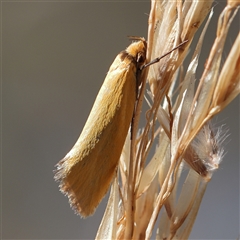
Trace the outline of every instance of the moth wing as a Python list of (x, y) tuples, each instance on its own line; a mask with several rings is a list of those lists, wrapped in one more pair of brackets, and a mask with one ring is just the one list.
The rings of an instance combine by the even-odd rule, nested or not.
[(90, 114), (82, 132), (79, 138), (73, 148), (57, 166), (57, 171), (55, 178), (60, 181), (60, 188), (62, 192), (68, 196), (70, 204), (75, 211), (85, 217), (92, 214), (99, 203), (106, 193), (113, 178), (127, 134), (133, 114), (136, 97), (136, 66), (130, 61), (123, 61), (117, 56), (110, 69), (100, 90)]

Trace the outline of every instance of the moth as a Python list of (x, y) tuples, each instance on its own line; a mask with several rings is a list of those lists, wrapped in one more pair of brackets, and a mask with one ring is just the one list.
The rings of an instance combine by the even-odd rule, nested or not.
[(95, 209), (106, 193), (114, 176), (133, 115), (135, 103), (137, 98), (138, 88), (140, 83), (141, 69), (145, 62), (147, 45), (143, 38), (139, 38), (139, 41), (133, 43), (125, 50), (119, 53), (112, 64), (108, 72), (101, 88), (98, 94), (86, 123), (78, 140), (70, 151), (57, 165), (57, 170), (54, 179), (60, 182), (60, 188), (61, 192), (68, 196), (71, 207), (79, 214), (85, 217), (94, 213)]

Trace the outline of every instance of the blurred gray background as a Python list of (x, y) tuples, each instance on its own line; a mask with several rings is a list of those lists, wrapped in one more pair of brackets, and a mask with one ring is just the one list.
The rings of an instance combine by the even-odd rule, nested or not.
[[(57, 183), (53, 181), (53, 172), (54, 166), (71, 148), (80, 134), (99, 89), (112, 62), (116, 55), (130, 44), (127, 36), (131, 35), (147, 37), (148, 15), (150, 8), (150, 1), (73, 2), (69, 1), (41, 2), (11, 2), (5, 1), (1, 3), (2, 69), (2, 151), (1, 174), (2, 187), (1, 210), (1, 233), (3, 239), (94, 239), (106, 204), (107, 196), (97, 210), (95, 215), (83, 220), (70, 209), (67, 198), (59, 192)], [(231, 135), (228, 139), (225, 148), (227, 153), (220, 167), (209, 184), (191, 235), (191, 239), (236, 239), (239, 235), (239, 97), (219, 115), (215, 122), (220, 125), (226, 123)], [(203, 67), (215, 34), (216, 18), (221, 10), (225, 5), (225, 0), (215, 3), (215, 17), (210, 26), (204, 44), (201, 58)], [(240, 29), (239, 24), (240, 18), (238, 13), (227, 39), (227, 45), (231, 46)], [(224, 58), (228, 55), (229, 46), (224, 53)]]

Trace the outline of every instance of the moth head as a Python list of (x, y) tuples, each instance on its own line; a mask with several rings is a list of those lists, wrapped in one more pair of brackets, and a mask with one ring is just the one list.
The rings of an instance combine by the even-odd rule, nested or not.
[(147, 44), (144, 38), (136, 37), (132, 37), (130, 38), (138, 41), (133, 42), (126, 50), (126, 52), (134, 58), (139, 68), (141, 68), (141, 66), (143, 66), (146, 60), (146, 56)]

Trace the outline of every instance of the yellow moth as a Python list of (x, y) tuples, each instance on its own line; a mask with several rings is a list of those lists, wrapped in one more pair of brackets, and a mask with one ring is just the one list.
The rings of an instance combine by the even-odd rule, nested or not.
[(124, 51), (120, 52), (112, 64), (109, 70), (102, 86), (98, 94), (90, 114), (79, 138), (71, 150), (57, 165), (57, 171), (54, 179), (60, 182), (60, 190), (68, 196), (70, 204), (76, 212), (84, 217), (91, 215), (106, 193), (113, 178), (129, 128), (133, 115), (138, 89), (141, 70), (146, 58), (146, 41), (140, 37), (138, 42), (134, 42)]
[[(96, 99), (86, 123), (78, 140), (70, 151), (57, 165), (55, 180), (60, 181), (60, 189), (64, 194), (68, 196), (70, 204), (76, 213), (86, 217), (94, 213), (95, 209), (106, 193), (114, 176), (133, 115), (139, 87), (142, 68), (148, 66), (152, 63), (156, 62), (166, 55), (156, 59), (152, 62), (145, 65), (147, 44), (144, 38), (137, 38), (138, 42), (133, 42), (127, 49), (119, 53), (110, 68)], [(181, 44), (169, 52), (171, 52), (186, 42), (186, 41)]]

